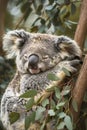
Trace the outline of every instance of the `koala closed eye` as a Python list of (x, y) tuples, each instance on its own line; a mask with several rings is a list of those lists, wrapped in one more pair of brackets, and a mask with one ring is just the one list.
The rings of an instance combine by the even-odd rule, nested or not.
[(26, 54), (24, 54), (23, 58), (24, 60), (28, 60), (28, 55)]

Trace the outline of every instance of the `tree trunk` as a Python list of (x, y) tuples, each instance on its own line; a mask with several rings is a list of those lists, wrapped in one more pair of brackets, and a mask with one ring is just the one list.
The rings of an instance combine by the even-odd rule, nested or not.
[(81, 11), (78, 25), (76, 30), (74, 40), (75, 38), (75, 40), (81, 48), (82, 49), (83, 49), (85, 40), (87, 33), (87, 0), (83, 0), (81, 8)]
[(80, 111), (81, 106), (83, 99), (87, 86), (87, 56), (86, 54), (84, 61), (84, 62), (80, 71), (80, 73), (77, 80), (75, 87), (73, 90), (72, 95), (72, 100), (75, 100), (78, 106), (78, 112), (75, 112), (75, 111), (72, 106), (71, 104), (71, 108), (70, 108), (73, 115), (74, 122), (77, 123), (75, 122), (79, 119), (78, 118)]
[[(83, 99), (87, 86), (87, 56), (86, 54), (84, 61), (84, 62), (83, 64), (79, 75), (75, 86), (72, 93), (72, 102), (74, 99), (77, 103), (78, 107), (78, 112), (75, 112), (75, 111), (72, 106), (72, 104), (71, 102), (70, 110), (73, 116), (74, 122), (75, 124), (77, 120), (78, 121), (80, 110)], [(81, 48), (83, 50), (85, 40), (86, 36), (87, 28), (87, 0), (83, 0), (82, 3), (81, 10), (81, 14), (80, 16), (78, 25), (76, 30), (74, 40), (75, 38), (75, 40)]]
[(2, 37), (4, 33), (5, 17), (6, 9), (8, 1), (9, 0), (0, 0), (0, 55), (3, 55), (2, 46)]

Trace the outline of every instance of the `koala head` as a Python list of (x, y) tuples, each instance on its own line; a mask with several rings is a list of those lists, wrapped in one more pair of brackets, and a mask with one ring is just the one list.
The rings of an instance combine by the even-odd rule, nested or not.
[(11, 31), (4, 35), (3, 40), (3, 48), (7, 53), (7, 58), (12, 58), (16, 57), (16, 63), (18, 71), (22, 73), (38, 74), (38, 73), (46, 71), (56, 66), (59, 62), (64, 60), (67, 58), (76, 57), (74, 56), (81, 57), (81, 51), (76, 42), (66, 36), (57, 36), (48, 34), (30, 33), (23, 30), (13, 30), (15, 31)]

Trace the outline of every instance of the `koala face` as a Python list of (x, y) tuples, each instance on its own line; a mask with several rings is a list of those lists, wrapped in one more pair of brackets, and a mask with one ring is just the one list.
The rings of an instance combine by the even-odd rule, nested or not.
[(16, 56), (16, 64), (19, 72), (24, 73), (36, 74), (47, 71), (48, 70), (56, 66), (58, 63), (66, 58), (77, 56), (79, 57), (81, 56), (81, 52), (80, 49), (74, 41), (69, 38), (65, 36), (57, 36), (48, 34), (30, 33), (26, 32), (23, 30), (13, 30), (15, 31), (11, 31), (6, 34), (3, 39), (3, 49), (7, 52), (7, 56), (8, 58), (12, 58), (12, 57)]
[[(40, 35), (30, 34), (29, 37), (24, 44), (19, 50), (16, 58), (16, 62), (18, 70), (22, 72), (23, 73), (28, 73), (35, 74), (46, 71), (46, 70), (50, 69), (55, 66), (60, 62), (61, 58), (58, 53), (58, 51), (56, 47), (54, 45), (55, 41), (56, 40), (49, 37)], [(18, 42), (20, 42), (19, 40)]]

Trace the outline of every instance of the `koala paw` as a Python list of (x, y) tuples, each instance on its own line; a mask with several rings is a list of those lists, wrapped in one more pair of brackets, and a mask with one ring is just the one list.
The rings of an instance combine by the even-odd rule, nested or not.
[(12, 97), (12, 98), (8, 100), (7, 106), (7, 110), (10, 112), (20, 112), (18, 113), (22, 112), (25, 112), (26, 111), (25, 102), (23, 99), (20, 99), (16, 97)]
[(73, 59), (75, 60), (68, 61), (64, 61), (59, 64), (59, 66), (62, 68), (60, 69), (65, 68), (70, 72), (73, 73), (77, 72), (78, 68), (81, 63), (81, 60), (77, 59)]

